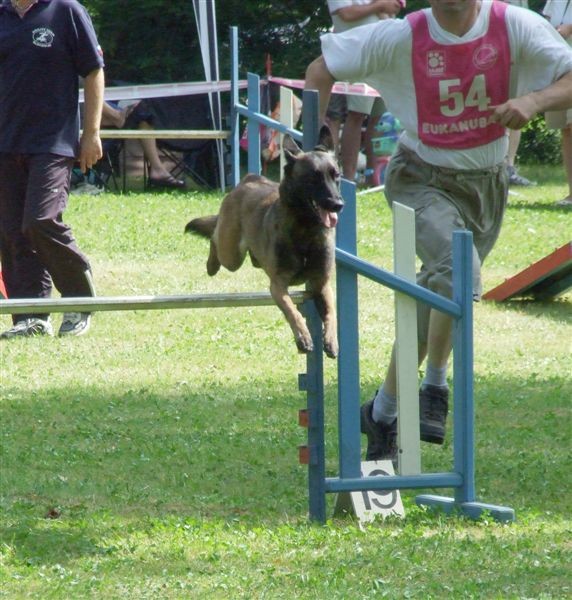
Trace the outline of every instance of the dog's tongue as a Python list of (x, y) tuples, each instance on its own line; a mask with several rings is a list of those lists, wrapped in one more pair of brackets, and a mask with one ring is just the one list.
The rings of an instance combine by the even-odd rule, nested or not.
[(319, 207), (319, 214), (322, 221), (325, 227), (332, 228), (336, 227), (338, 220), (338, 214), (334, 212), (329, 212)]

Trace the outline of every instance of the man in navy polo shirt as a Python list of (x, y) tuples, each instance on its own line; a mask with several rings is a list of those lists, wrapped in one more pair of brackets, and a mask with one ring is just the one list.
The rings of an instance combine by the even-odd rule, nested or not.
[[(3, 277), (9, 298), (49, 298), (53, 284), (64, 297), (94, 296), (89, 260), (78, 248), (70, 228), (62, 221), (62, 214), (67, 204), (71, 170), (76, 159), (84, 172), (95, 164), (102, 154), (99, 132), (104, 90), (103, 57), (89, 16), (84, 7), (75, 0), (0, 0), (0, 253)], [(6, 338), (52, 333), (49, 316), (35, 314), (13, 315), (13, 327), (0, 336)], [(58, 335), (81, 335), (89, 329), (90, 313), (65, 313)], [(81, 140), (79, 134), (78, 77), (84, 78), (85, 107)]]

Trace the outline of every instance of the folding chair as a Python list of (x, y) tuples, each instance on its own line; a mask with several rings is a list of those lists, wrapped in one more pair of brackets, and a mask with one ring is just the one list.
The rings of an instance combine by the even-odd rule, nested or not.
[[(171, 165), (171, 174), (178, 179), (188, 177), (202, 186), (215, 189), (220, 186), (220, 181), (217, 148), (217, 144), (215, 140), (172, 139), (166, 140), (157, 139), (157, 147), (162, 158)], [(179, 129), (183, 130), (206, 129), (213, 129), (209, 102), (207, 93), (198, 95), (157, 98), (145, 100), (145, 108), (152, 116), (151, 124), (157, 129)], [(145, 164), (144, 175), (144, 182), (147, 187), (149, 172)]]
[[(102, 146), (103, 150), (103, 156), (92, 169), (95, 179), (95, 185), (98, 185), (108, 191), (122, 192), (125, 193), (126, 189), (126, 175), (125, 170), (122, 166), (122, 155), (124, 155), (124, 140), (118, 139), (113, 139), (109, 140), (103, 140)], [(121, 180), (121, 187), (118, 181)]]
[[(210, 189), (220, 189), (220, 176), (218, 166), (218, 159), (216, 143), (214, 140), (202, 140), (194, 149), (188, 149), (188, 140), (157, 140), (157, 147), (162, 161), (169, 166), (170, 173), (177, 179), (189, 178), (200, 186)], [(144, 187), (148, 188), (150, 165), (144, 160)]]

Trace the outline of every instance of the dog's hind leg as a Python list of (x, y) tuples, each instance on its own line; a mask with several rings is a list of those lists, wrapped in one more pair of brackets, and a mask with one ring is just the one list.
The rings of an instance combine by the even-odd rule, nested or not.
[(282, 285), (276, 282), (272, 281), (270, 287), (270, 291), (273, 298), (277, 305), (283, 313), (290, 326), (293, 333), (298, 350), (302, 353), (308, 353), (313, 351), (313, 344), (311, 336), (304, 319), (289, 295), (287, 289)]
[(219, 216), (219, 220), (211, 242), (215, 244), (217, 259), (220, 264), (230, 271), (235, 271), (239, 269), (243, 263), (245, 258), (247, 249), (242, 246), (242, 233), (240, 221), (232, 219), (233, 215), (223, 217)]
[(209, 255), (207, 261), (207, 272), (209, 276), (214, 276), (219, 271), (221, 264), (218, 258), (217, 249), (215, 244), (211, 238), (210, 242), (210, 246)]

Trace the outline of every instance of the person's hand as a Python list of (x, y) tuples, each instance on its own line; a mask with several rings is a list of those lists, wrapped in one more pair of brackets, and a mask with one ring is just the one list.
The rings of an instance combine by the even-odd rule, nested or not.
[(560, 34), (563, 38), (567, 39), (572, 36), (572, 24), (566, 24), (556, 27), (556, 29)]
[(84, 132), (81, 137), (80, 142), (79, 158), (80, 168), (83, 173), (85, 173), (99, 161), (103, 156), (101, 140), (98, 133), (90, 133)]
[(400, 11), (405, 5), (405, 0), (376, 0), (375, 2), (379, 17), (384, 18), (388, 15), (393, 16), (397, 15)]
[(502, 125), (511, 129), (521, 129), (538, 111), (538, 106), (531, 94), (517, 98), (511, 99), (504, 103), (499, 105), (488, 107), (492, 110), (491, 121)]

